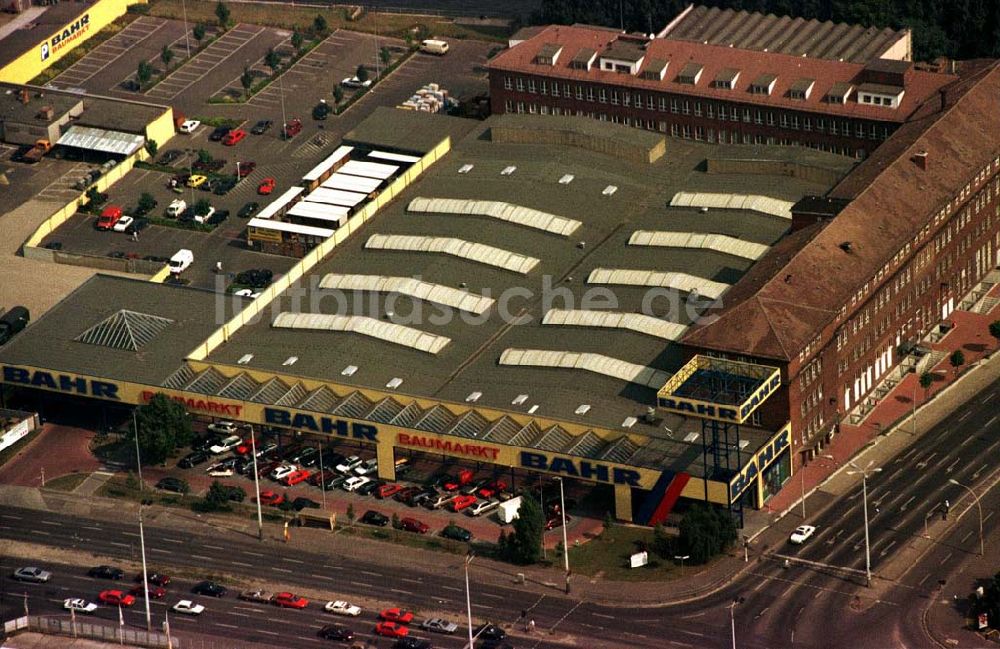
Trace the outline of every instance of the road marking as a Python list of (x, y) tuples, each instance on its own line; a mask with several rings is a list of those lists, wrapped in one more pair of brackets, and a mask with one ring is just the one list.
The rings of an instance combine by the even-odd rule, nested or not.
[(982, 399), (981, 403), (986, 403), (992, 399), (995, 394), (996, 393), (990, 393), (988, 396), (983, 399)]
[(369, 571), (360, 571), (359, 570), (360, 574), (364, 574), (370, 576), (380, 577), (381, 579), (382, 575), (380, 573)]
[(991, 511), (983, 518), (984, 523), (991, 517), (992, 517), (995, 512), (996, 511)]
[(38, 521), (42, 524), (61, 527), (62, 525), (61, 523), (52, 521), (42, 520), (43, 521)]
[(235, 565), (247, 567), (253, 567), (253, 564), (242, 562), (234, 561), (229, 562), (233, 565)]
[(952, 555), (954, 553), (950, 552), (940, 561), (939, 565), (943, 565)]
[(231, 612), (230, 615), (243, 617), (247, 617), (247, 618), (251, 617), (249, 614), (236, 612)]
[(761, 610), (754, 618), (754, 620), (756, 620), (763, 616), (769, 609), (769, 606)]
[(283, 568), (275, 567), (272, 566), (271, 568), (273, 571), (277, 571), (290, 574), (292, 573), (292, 570)]
[(960, 448), (962, 448), (963, 447), (974, 439), (974, 436), (969, 435), (959, 444)]
[(173, 539), (169, 538), (164, 538), (159, 540), (170, 543), (179, 544), (183, 544), (186, 542), (182, 540)]
[(985, 464), (980, 467), (980, 468), (976, 470), (976, 472), (972, 475), (972, 479), (975, 480), (979, 477), (982, 471), (988, 467), (988, 464), (983, 463)]
[(282, 559), (287, 562), (295, 563), (300, 564), (304, 564), (304, 561), (286, 557)]
[(956, 458), (946, 469), (946, 473), (950, 473), (958, 462), (960, 462), (960, 458)]
[(163, 554), (168, 554), (166, 555), (172, 554), (171, 552), (160, 548), (152, 547), (150, 549), (151, 552), (155, 552)]
[(918, 583), (917, 585), (920, 586), (930, 577), (930, 573), (928, 573), (924, 575), (924, 576)]
[(706, 635), (702, 633), (698, 632), (690, 631), (682, 629), (676, 629), (679, 631), (686, 634), (695, 636), (700, 637), (706, 637)]
[(205, 544), (201, 547), (218, 550), (224, 550), (226, 549), (220, 546), (210, 545)]
[(970, 536), (974, 533), (971, 529), (966, 535), (964, 535), (960, 541), (960, 543), (964, 543), (968, 538)]
[(135, 537), (139, 537), (139, 533), (127, 532), (121, 532), (122, 535), (126, 536)]
[(82, 529), (85, 529), (98, 531), (102, 531), (102, 528), (95, 526), (82, 526)]
[(440, 586), (441, 589), (457, 592), (465, 592), (461, 589), (456, 587), (444, 585)]
[(110, 542), (110, 544), (119, 547), (131, 547), (131, 545), (127, 543), (115, 542)]
[(218, 622), (216, 622), (215, 625), (222, 627), (234, 629), (238, 629), (242, 627), (235, 625)]
[(618, 619), (614, 616), (597, 613), (592, 613), (591, 616), (606, 619), (613, 620)]
[(352, 581), (348, 582), (355, 586), (367, 588), (371, 588), (372, 586), (371, 584), (360, 582)]
[(251, 551), (246, 551), (246, 550), (241, 553), (261, 557), (266, 556), (262, 553), (255, 552)]
[(882, 557), (886, 556), (886, 555), (892, 547), (896, 544), (896, 540), (894, 539), (883, 549), (881, 550), (880, 555)]
[(311, 575), (316, 578), (319, 578), (334, 581), (335, 579), (336, 578), (327, 575), (315, 574)]
[(477, 593), (477, 597), (484, 597), (498, 600), (502, 600), (506, 599), (505, 597), (496, 595), (491, 593), (481, 592), (482, 593)]
[(910, 502), (912, 502), (915, 498), (915, 496), (911, 496), (906, 502), (901, 505), (900, 510), (901, 511), (905, 511), (907, 508)]
[(415, 594), (411, 591), (404, 590), (400, 589), (389, 589), (391, 593), (392, 592), (411, 596)]
[(261, 629), (257, 628), (255, 632), (274, 636), (278, 636), (281, 634), (278, 632)]
[(8, 519), (13, 520), (22, 520), (22, 517), (18, 516), (10, 515), (0, 515), (0, 518)]
[(212, 561), (212, 558), (201, 555), (191, 554), (191, 558), (193, 558), (205, 561)]
[(417, 584), (422, 584), (421, 580), (403, 577), (400, 580), (400, 581)]
[(984, 426), (984, 428), (988, 428), (997, 420), (997, 416), (993, 416)]
[(965, 412), (958, 420), (959, 422), (963, 421), (969, 417), (972, 413), (972, 411), (970, 410)]

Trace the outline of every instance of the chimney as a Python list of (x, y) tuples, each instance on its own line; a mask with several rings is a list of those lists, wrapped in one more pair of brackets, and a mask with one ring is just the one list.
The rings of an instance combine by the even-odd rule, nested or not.
[(911, 158), (918, 167), (922, 170), (926, 171), (928, 163), (928, 152), (924, 150), (917, 153)]

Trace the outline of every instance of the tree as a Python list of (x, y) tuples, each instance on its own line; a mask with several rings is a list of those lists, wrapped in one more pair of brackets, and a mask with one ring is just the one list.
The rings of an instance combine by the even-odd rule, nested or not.
[(228, 507), (229, 497), (229, 488), (221, 484), (218, 480), (214, 480), (205, 496), (205, 501), (217, 509), (225, 507)]
[(296, 51), (300, 50), (304, 42), (304, 38), (300, 32), (294, 31), (291, 37), (291, 43), (293, 47)]
[(950, 355), (949, 360), (951, 366), (957, 370), (960, 367), (965, 364), (965, 358), (964, 354), (961, 349), (956, 350)]
[(273, 74), (277, 70), (281, 62), (281, 57), (273, 48), (269, 48), (266, 53), (264, 59), (267, 66), (271, 69)]
[(388, 66), (389, 62), (391, 59), (391, 52), (388, 47), (382, 47), (379, 51), (379, 58), (383, 66)]
[(206, 29), (205, 25), (201, 23), (197, 23), (192, 30), (194, 38), (200, 43), (204, 39), (206, 35)]
[(367, 69), (364, 65), (359, 65), (356, 70), (356, 77), (363, 83), (369, 79), (369, 73)]
[(679, 543), (682, 550), (691, 557), (691, 563), (698, 564), (705, 563), (735, 542), (737, 538), (735, 523), (729, 512), (721, 508), (698, 503), (691, 507), (681, 521)]
[(670, 558), (676, 555), (676, 538), (668, 533), (662, 524), (657, 524), (654, 529), (653, 538), (652, 549), (654, 553), (665, 559)]
[(402, 529), (401, 519), (398, 514), (394, 512), (392, 516), (391, 523), (393, 529), (398, 530)]
[(346, 511), (346, 515), (348, 519), (349, 523), (353, 525), (353, 523), (356, 517), (356, 513), (354, 508), (353, 503), (349, 503)]
[(152, 65), (146, 61), (141, 61), (138, 65), (136, 74), (137, 80), (142, 87), (151, 80), (153, 73)]
[(137, 209), (140, 214), (147, 214), (153, 210), (156, 206), (157, 202), (152, 194), (148, 192), (142, 192), (138, 201)]
[(990, 335), (996, 339), (999, 344), (1000, 342), (1000, 320), (990, 323), (989, 327), (989, 331)]
[[(148, 403), (138, 408), (136, 415), (141, 462), (157, 464), (162, 463), (176, 448), (189, 444), (193, 436), (190, 418), (182, 405), (161, 393), (156, 393)], [(134, 438), (135, 430), (130, 430), (130, 440)]]
[(221, 28), (225, 29), (229, 21), (231, 13), (229, 8), (220, 0), (217, 4), (215, 10), (215, 14)]
[(195, 215), (206, 215), (211, 208), (210, 202), (207, 199), (203, 198), (198, 200), (195, 204), (193, 209)]
[(150, 139), (145, 142), (145, 149), (151, 158), (156, 156), (158, 149), (158, 144), (156, 140)]
[(920, 375), (919, 379), (919, 383), (920, 387), (924, 390), (925, 400), (927, 391), (932, 384), (934, 380), (934, 378), (932, 374), (928, 372), (925, 372)]
[(513, 524), (513, 531), (507, 539), (507, 554), (506, 558), (517, 563), (526, 564), (536, 563), (541, 555), (541, 547), (545, 522), (540, 503), (530, 497), (523, 497), (518, 513), (518, 517)]
[(328, 23), (325, 17), (321, 14), (317, 14), (313, 22), (313, 31), (318, 35), (323, 35), (327, 32), (328, 28)]
[(161, 51), (160, 58), (165, 66), (169, 66), (169, 64), (174, 57), (174, 53), (172, 49), (168, 45), (164, 45)]
[(244, 89), (245, 95), (249, 96), (249, 93), (254, 81), (254, 76), (249, 67), (245, 67), (241, 76), (240, 79), (241, 84)]
[(341, 86), (339, 84), (334, 87), (333, 91), (333, 95), (337, 104), (339, 104), (343, 100), (344, 96), (344, 92)]

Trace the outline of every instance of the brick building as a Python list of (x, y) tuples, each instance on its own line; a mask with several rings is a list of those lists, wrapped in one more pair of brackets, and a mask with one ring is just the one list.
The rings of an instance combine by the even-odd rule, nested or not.
[(550, 26), (497, 55), (489, 64), (491, 106), (493, 113), (572, 114), (654, 130), (689, 139), (740, 144), (796, 144), (863, 158), (910, 118), (923, 102), (957, 79), (956, 75), (917, 70), (911, 62), (893, 57), (862, 60), (833, 60), (809, 56), (818, 49), (809, 46), (800, 55), (679, 39), (652, 37), (587, 26)]
[(785, 387), (769, 407), (787, 411), (800, 461), (834, 433), (838, 422), (862, 417), (878, 398), (876, 387), (891, 374), (906, 371), (914, 361), (902, 354), (929, 332), (941, 326), (964, 299), (967, 306), (981, 294), (975, 287), (1000, 264), (1000, 146), (994, 98), (1000, 93), (1000, 64), (968, 65), (959, 81), (912, 111), (909, 120), (820, 201), (808, 201), (794, 211), (792, 230), (727, 293), (717, 322), (692, 329), (681, 341), (694, 352), (777, 365), (782, 369)]

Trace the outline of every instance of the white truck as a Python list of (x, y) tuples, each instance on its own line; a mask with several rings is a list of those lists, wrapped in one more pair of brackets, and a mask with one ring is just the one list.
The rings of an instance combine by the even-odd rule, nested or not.
[(502, 524), (509, 524), (518, 517), (520, 508), (522, 501), (522, 497), (518, 496), (500, 504), (497, 510), (497, 517)]

